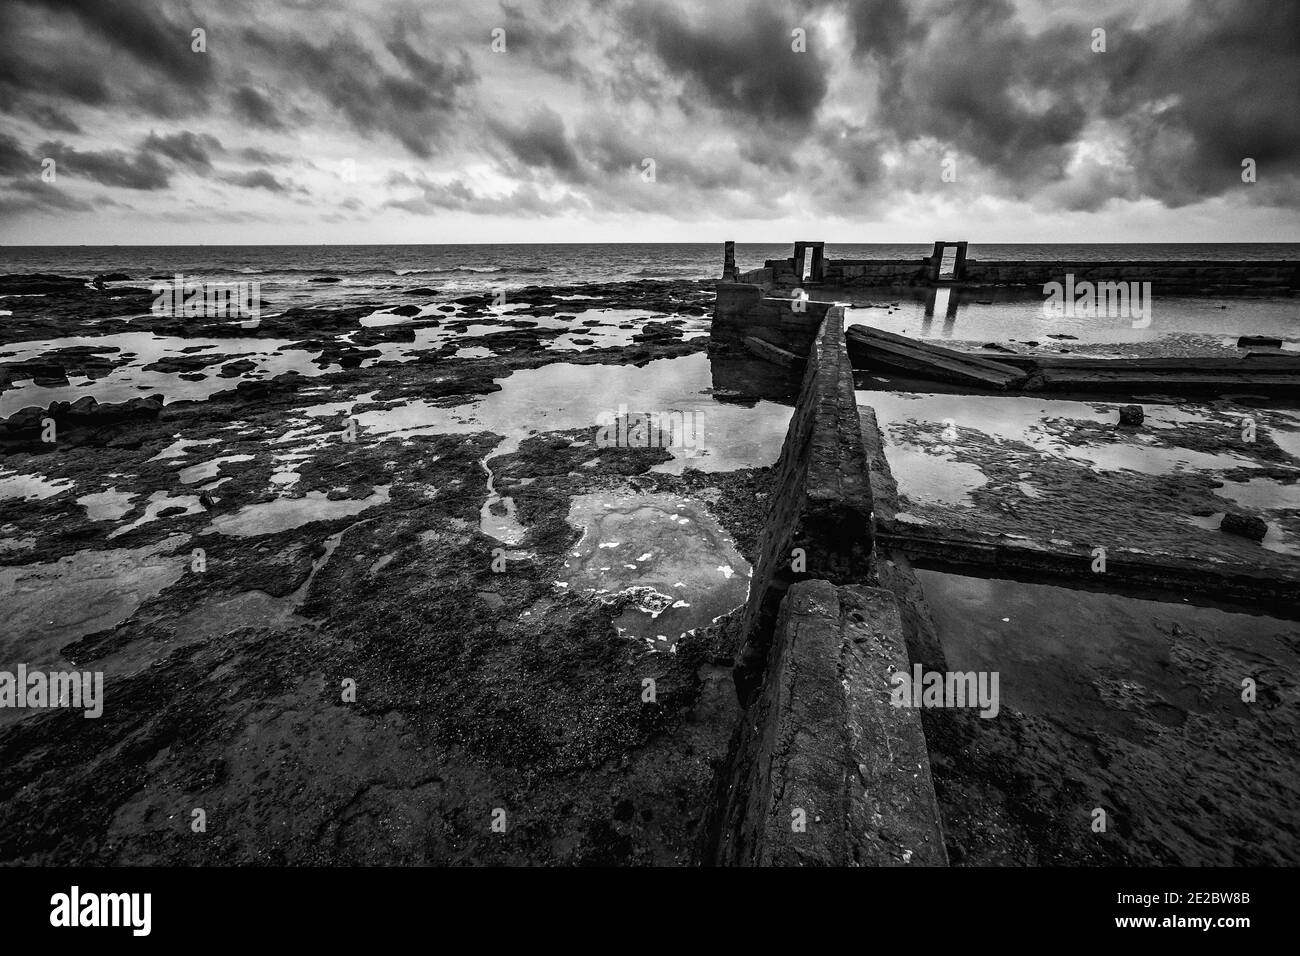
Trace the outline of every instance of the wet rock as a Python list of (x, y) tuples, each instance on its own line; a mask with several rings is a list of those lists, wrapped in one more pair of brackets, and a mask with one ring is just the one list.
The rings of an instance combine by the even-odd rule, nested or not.
[(127, 274), (118, 272), (112, 272), (110, 273), (97, 275), (94, 280), (97, 284), (111, 282), (126, 281), (130, 281), (132, 277)]
[(681, 329), (661, 322), (646, 322), (641, 331), (632, 336), (632, 341), (640, 343), (656, 343), (680, 339), (682, 335)]
[(424, 286), (405, 290), (403, 294), (410, 295), (416, 295), (427, 296), (436, 294), (437, 290)]
[(230, 378), (241, 376), (249, 373), (256, 369), (256, 363), (247, 359), (244, 359), (231, 362), (223, 366), (219, 374), (221, 377)]
[(9, 294), (34, 294), (56, 292), (77, 292), (84, 291), (86, 280), (82, 278), (68, 277), (52, 274), (10, 274), (0, 275), (0, 293)]
[(151, 371), (169, 373), (191, 373), (223, 361), (229, 357), (227, 354), (202, 354), (178, 355), (165, 356), (145, 366), (143, 371)]
[(162, 518), (178, 516), (186, 513), (188, 509), (183, 506), (171, 506), (157, 511), (157, 517)]
[(1240, 336), (1237, 342), (1237, 348), (1260, 347), (1281, 348), (1283, 343), (1282, 339), (1277, 337), (1253, 335)]
[(402, 305), (386, 310), (384, 314), (390, 314), (407, 317), (418, 315), (421, 310), (419, 307), (412, 305)]
[(309, 279), (308, 281), (314, 283), (337, 283), (341, 281), (338, 277), (328, 276), (324, 276), (322, 277), (314, 277)]
[(1144, 411), (1141, 405), (1127, 405), (1120, 408), (1120, 417), (1119, 422), (1120, 426), (1136, 427), (1141, 425), (1144, 420)]
[(1267, 532), (1267, 523), (1261, 518), (1257, 516), (1238, 512), (1229, 512), (1224, 515), (1220, 527), (1221, 531), (1258, 541), (1262, 541)]

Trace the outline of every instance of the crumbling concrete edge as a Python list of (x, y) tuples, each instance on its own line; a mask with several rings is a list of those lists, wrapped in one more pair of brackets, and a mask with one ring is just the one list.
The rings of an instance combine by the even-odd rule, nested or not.
[(789, 586), (802, 579), (821, 578), (840, 585), (870, 580), (872, 540), (870, 483), (840, 307), (830, 307), (813, 342), (800, 391), (778, 462), (771, 507), (758, 543), (749, 599), (742, 623), (743, 645), (737, 659), (736, 682), (742, 704), (757, 689), (768, 657), (767, 650), (780, 602)]
[(727, 866), (872, 866), (947, 865), (946, 851), (919, 712), (893, 706), (891, 674), (910, 669), (898, 607), (890, 590), (867, 586), (837, 586), (821, 579), (795, 583), (782, 602), (765, 679), (737, 730), (727, 773), (719, 778), (714, 836), (703, 841), (704, 863)]
[(736, 666), (737, 691), (747, 709), (732, 738), (728, 759), (716, 776), (713, 799), (705, 814), (696, 850), (697, 862), (707, 865), (874, 865), (947, 864), (922, 725), (916, 712), (891, 706), (889, 676), (896, 670), (909, 671), (909, 655), (899, 610), (891, 591), (871, 586), (874, 578), (871, 475), (839, 307), (829, 306), (809, 351), (800, 393), (777, 466), (771, 508), (759, 542), (749, 601), (741, 621), (743, 644)]

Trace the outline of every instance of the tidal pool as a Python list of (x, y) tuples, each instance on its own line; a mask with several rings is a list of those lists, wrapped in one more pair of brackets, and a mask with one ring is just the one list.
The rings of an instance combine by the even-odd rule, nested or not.
[(671, 651), (686, 632), (706, 625), (747, 601), (751, 568), (702, 502), (671, 494), (613, 493), (603, 492), (574, 496), (567, 521), (583, 534), (567, 555), (558, 585), (607, 600), (631, 599), (614, 623), (621, 635), (642, 641), (655, 650)]

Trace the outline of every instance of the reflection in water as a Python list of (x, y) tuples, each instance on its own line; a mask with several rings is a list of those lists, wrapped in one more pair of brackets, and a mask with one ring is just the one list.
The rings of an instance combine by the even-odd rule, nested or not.
[[(1165, 296), (1158, 299), (1149, 328), (1134, 328), (1132, 317), (1078, 314), (1049, 316), (1044, 313), (1044, 297), (1038, 289), (987, 288), (969, 289), (941, 286), (932, 288), (834, 289), (833, 298), (846, 302), (845, 325), (862, 324), (887, 331), (923, 338), (940, 338), (974, 342), (995, 341), (1006, 343), (1048, 340), (1056, 336), (1088, 343), (1117, 344), (1154, 341), (1177, 333), (1220, 336), (1230, 332), (1233, 345), (1238, 335), (1274, 335), (1284, 340), (1284, 348), (1300, 349), (1300, 334), (1295, 325), (1295, 300), (1281, 297), (1235, 298)], [(936, 327), (935, 317), (942, 316), (942, 322)]]
[(685, 632), (708, 624), (747, 601), (750, 568), (731, 540), (701, 502), (669, 494), (605, 493), (582, 494), (572, 499), (568, 521), (583, 534), (566, 557), (560, 585), (607, 600), (628, 599), (628, 605), (613, 622), (621, 635), (640, 639), (656, 650), (672, 650)]

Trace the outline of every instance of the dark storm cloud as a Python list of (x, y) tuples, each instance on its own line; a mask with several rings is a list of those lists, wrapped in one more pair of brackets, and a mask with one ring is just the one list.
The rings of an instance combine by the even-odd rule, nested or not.
[(907, 3), (903, 0), (851, 0), (845, 6), (853, 37), (855, 54), (875, 54), (892, 61), (905, 47), (905, 43), (915, 43), (923, 39), (927, 29), (925, 20), (913, 21)]
[(243, 35), (247, 45), (276, 61), (302, 87), (320, 96), (362, 134), (381, 132), (392, 136), (414, 155), (425, 159), (433, 155), (434, 147), (447, 132), (458, 105), (461, 91), (477, 79), (465, 55), (445, 61), (430, 59), (402, 39), (390, 41), (386, 48), (401, 68), (391, 71), (373, 52), (351, 36), (337, 35), (320, 45), (300, 36), (269, 35), (263, 30), (248, 29)]
[[(155, 4), (142, 0), (23, 0), (27, 5), (76, 18), (87, 32), (105, 41), (111, 48), (124, 51), (148, 69), (162, 74), (172, 83), (192, 87), (203, 86), (212, 79), (210, 59), (191, 50), (191, 30), (204, 27), (203, 20), (181, 4)], [(169, 15), (164, 15), (159, 6), (166, 6)]]
[(11, 215), (32, 212), (86, 212), (96, 209), (96, 203), (76, 197), (54, 184), (45, 183), (38, 180), (11, 182), (0, 194), (0, 215)]
[(169, 183), (169, 169), (157, 156), (148, 152), (138, 152), (133, 156), (118, 150), (94, 151), (81, 151), (56, 141), (42, 143), (37, 151), (42, 158), (49, 157), (56, 161), (56, 172), (58, 176), (89, 179), (106, 185), (138, 190), (157, 190), (165, 188)]
[[(1276, 177), (1300, 178), (1300, 7), (1295, 4), (1258, 4), (1244, 0), (1208, 8), (1193, 4), (1186, 16), (1165, 27), (1113, 38), (1116, 77), (1103, 110), (1122, 122), (1146, 160), (1138, 170), (1142, 190), (1178, 205), (1240, 187), (1241, 162), (1246, 156), (1257, 161), (1261, 186)], [(1300, 205), (1300, 191), (1290, 191), (1289, 205)]]
[(32, 158), (15, 138), (6, 134), (0, 134), (0, 175), (9, 175), (16, 176), (36, 172), (40, 169), (39, 162)]
[(662, 2), (632, 5), (624, 15), (626, 28), (635, 36), (643, 38), (669, 71), (687, 77), (690, 94), (699, 95), (720, 108), (765, 121), (779, 122), (798, 127), (809, 125), (827, 90), (826, 68), (814, 52), (793, 53), (791, 31), (799, 22), (761, 1), (740, 9), (731, 5), (703, 8), (709, 11), (706, 19), (696, 21), (674, 6)]
[[(47, 108), (43, 102), (54, 97), (99, 109), (114, 104), (127, 105), (160, 116), (175, 116), (203, 108), (207, 89), (214, 81), (214, 69), (209, 55), (191, 52), (191, 30), (202, 24), (184, 7), (151, 3), (146, 0), (24, 0), (0, 5), (0, 110), (28, 114)], [(50, 131), (76, 132), (75, 125), (60, 110), (49, 110), (44, 121)]]
[(447, 211), (458, 211), (485, 214), (504, 214), (527, 217), (538, 217), (552, 215), (557, 212), (587, 207), (585, 203), (571, 195), (554, 201), (543, 198), (532, 184), (523, 184), (508, 194), (500, 196), (480, 195), (462, 181), (455, 180), (445, 184), (427, 182), (423, 184), (420, 195), (416, 197), (390, 199), (383, 204), (385, 208), (397, 209), (417, 215), (429, 215)]
[(201, 172), (212, 169), (212, 155), (221, 155), (224, 151), (218, 139), (209, 134), (199, 134), (186, 130), (171, 135), (161, 136), (153, 132), (140, 144), (142, 150), (162, 155), (182, 165)]
[(514, 156), (530, 167), (548, 167), (564, 179), (579, 180), (585, 178), (583, 165), (569, 140), (561, 117), (550, 108), (543, 105), (534, 110), (519, 127), (504, 123), (491, 123), (491, 128)]
[(891, 68), (884, 73), (878, 108), (885, 126), (903, 141), (929, 135), (988, 166), (1022, 187), (1059, 177), (1073, 142), (1088, 122), (1087, 96), (1098, 65), (1090, 60), (1089, 31), (1078, 25), (1062, 25), (1032, 38), (1014, 15), (1014, 8), (1008, 0), (963, 0), (936, 16), (922, 39), (898, 52)]
[(238, 155), (241, 160), (266, 166), (286, 164), (292, 161), (292, 156), (273, 152), (255, 147), (245, 147), (239, 151)]
[(262, 189), (276, 193), (285, 193), (290, 191), (290, 187), (278, 180), (275, 176), (265, 169), (260, 169), (243, 173), (234, 173), (221, 176), (222, 181), (242, 188), (253, 189)]
[(237, 117), (253, 126), (273, 130), (280, 130), (286, 127), (269, 98), (250, 86), (241, 86), (231, 95), (231, 103)]
[[(1043, 189), (1072, 209), (1097, 209), (1108, 199), (1148, 195), (1172, 207), (1238, 188), (1241, 158), (1251, 156), (1280, 176), (1296, 176), (1300, 162), (1300, 7), (1263, 5), (1247, 1), (1192, 5), (1170, 20), (1136, 28), (1127, 13), (1107, 20), (1058, 16), (1044, 29), (1031, 33), (1008, 0), (952, 0), (925, 8), (923, 13), (896, 0), (865, 0), (842, 4), (853, 31), (855, 53), (872, 54), (883, 64), (875, 115), (880, 131), (904, 144), (928, 137), (956, 151), (959, 165), (967, 156), (1001, 177), (1009, 194), (1029, 199)], [(1118, 124), (1132, 171), (1126, 176), (1094, 165), (1081, 168), (1077, 182), (1057, 188), (1066, 178), (1066, 162), (1098, 118)], [(1106, 53), (1091, 50), (1093, 27), (1107, 30)]]
[(83, 131), (78, 124), (57, 108), (42, 104), (29, 104), (23, 109), (23, 113), (44, 129), (48, 131), (79, 134)]

